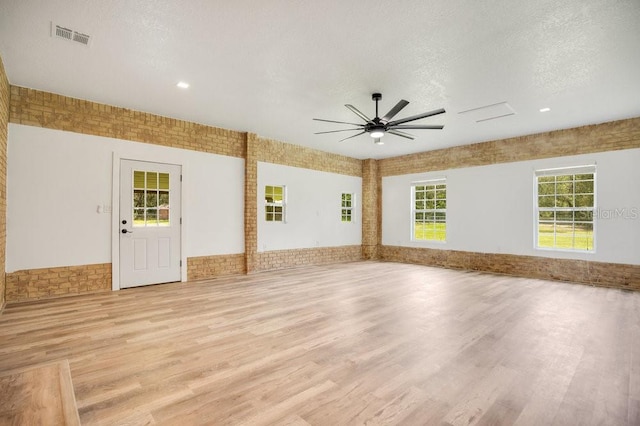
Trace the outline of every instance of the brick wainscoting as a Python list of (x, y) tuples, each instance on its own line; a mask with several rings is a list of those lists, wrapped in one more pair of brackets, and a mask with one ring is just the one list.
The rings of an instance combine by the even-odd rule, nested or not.
[(221, 255), (194, 257), (187, 258), (187, 280), (190, 281), (208, 279), (220, 276), (244, 274), (246, 272), (245, 255), (241, 254)]
[(6, 294), (7, 302), (13, 302), (88, 293), (111, 291), (112, 281), (111, 273), (112, 267), (111, 263), (86, 265), (48, 268), (26, 270), (22, 270), (6, 274)]
[(262, 252), (256, 253), (255, 271), (262, 271), (282, 269), (298, 266), (309, 265), (315, 265), (356, 261), (362, 260), (362, 246), (358, 245), (352, 245), (350, 246), (328, 247), (298, 249)]
[(574, 282), (607, 287), (634, 290), (640, 290), (640, 265), (618, 264), (578, 260), (504, 254), (496, 254), (434, 249), (391, 246), (381, 246), (379, 251), (381, 260), (467, 270), (487, 272), (542, 279)]

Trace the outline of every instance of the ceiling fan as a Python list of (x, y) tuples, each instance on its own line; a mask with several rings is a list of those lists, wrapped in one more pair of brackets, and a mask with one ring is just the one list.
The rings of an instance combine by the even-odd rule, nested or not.
[(396, 115), (410, 102), (405, 100), (401, 100), (385, 115), (381, 119), (378, 115), (378, 103), (382, 98), (381, 93), (372, 93), (372, 99), (376, 104), (376, 115), (374, 119), (369, 118), (352, 105), (346, 104), (345, 106), (365, 121), (365, 124), (361, 124), (315, 118), (312, 120), (333, 123), (353, 125), (359, 127), (355, 128), (318, 132), (314, 134), (323, 134), (350, 131), (361, 131), (361, 132), (340, 140), (340, 142), (368, 133), (374, 139), (374, 143), (379, 144), (383, 144), (381, 138), (387, 133), (413, 140), (414, 136), (401, 131), (405, 129), (443, 129), (444, 125), (403, 125), (406, 123), (424, 118), (441, 114), (446, 112), (443, 108), (425, 113), (416, 115), (401, 119), (389, 121)]

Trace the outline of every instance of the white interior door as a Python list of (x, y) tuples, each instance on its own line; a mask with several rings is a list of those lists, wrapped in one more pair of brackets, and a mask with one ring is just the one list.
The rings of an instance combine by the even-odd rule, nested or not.
[(161, 283), (180, 281), (181, 277), (181, 166), (167, 164), (128, 160), (121, 160), (120, 169), (120, 218), (119, 222), (120, 250), (120, 287), (124, 288)]

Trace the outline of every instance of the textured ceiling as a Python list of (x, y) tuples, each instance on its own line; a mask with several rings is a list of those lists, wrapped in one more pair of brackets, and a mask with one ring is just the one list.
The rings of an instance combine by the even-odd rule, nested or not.
[[(640, 116), (640, 0), (530, 0), (456, 1), (406, 0), (395, 2), (372, 0), (331, 1), (271, 0), (201, 1), (0, 0), (0, 52), (11, 84), (236, 130), (254, 132), (262, 136), (359, 158), (379, 158)], [(371, 92), (382, 91), (381, 116), (402, 98), (411, 102), (396, 119), (444, 107), (448, 113), (419, 121), (414, 124), (445, 124), (445, 130), (412, 130), (414, 142), (387, 134), (382, 146), (374, 145), (368, 134), (338, 143), (351, 132), (315, 136), (314, 132), (338, 129), (344, 126), (312, 121), (314, 117), (341, 121), (360, 122), (343, 104), (352, 104), (369, 116), (375, 115)], [(50, 37), (50, 21), (92, 35), (89, 47)], [(516, 114), (478, 122), (475, 115), (461, 112), (505, 102)], [(186, 91), (175, 86), (181, 79), (192, 85)], [(539, 113), (542, 107), (551, 107), (551, 112)]]

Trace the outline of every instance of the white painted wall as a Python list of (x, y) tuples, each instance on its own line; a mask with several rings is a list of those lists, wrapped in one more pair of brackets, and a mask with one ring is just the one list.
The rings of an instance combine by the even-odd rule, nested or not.
[(10, 124), (8, 142), (7, 211), (7, 244), (6, 271), (111, 262), (111, 213), (98, 213), (98, 206), (112, 206), (112, 160), (114, 151), (122, 158), (170, 163), (183, 165), (183, 212), (186, 257), (244, 253), (244, 160), (236, 158), (108, 138), (14, 124)]
[[(560, 258), (567, 258), (630, 264), (640, 264), (640, 163), (640, 149), (629, 150), (538, 160), (388, 177), (382, 178), (382, 241), (384, 245), (446, 249), (490, 253), (500, 253)], [(596, 221), (596, 253), (560, 252), (534, 249), (534, 170), (588, 164), (597, 164), (596, 188), (597, 208), (600, 216)], [(411, 193), (410, 186), (412, 182), (443, 177), (447, 178), (447, 243), (411, 242)], [(497, 194), (488, 198), (489, 193)]]
[[(361, 207), (362, 187), (362, 178), (294, 167), (258, 162), (258, 189), (257, 193), (258, 209), (258, 251), (268, 251), (290, 249), (355, 245), (361, 245), (362, 211)], [(264, 191), (266, 185), (286, 186), (286, 223), (274, 222), (265, 222)], [(341, 196), (343, 192), (356, 194), (355, 219), (352, 223), (341, 222)]]

